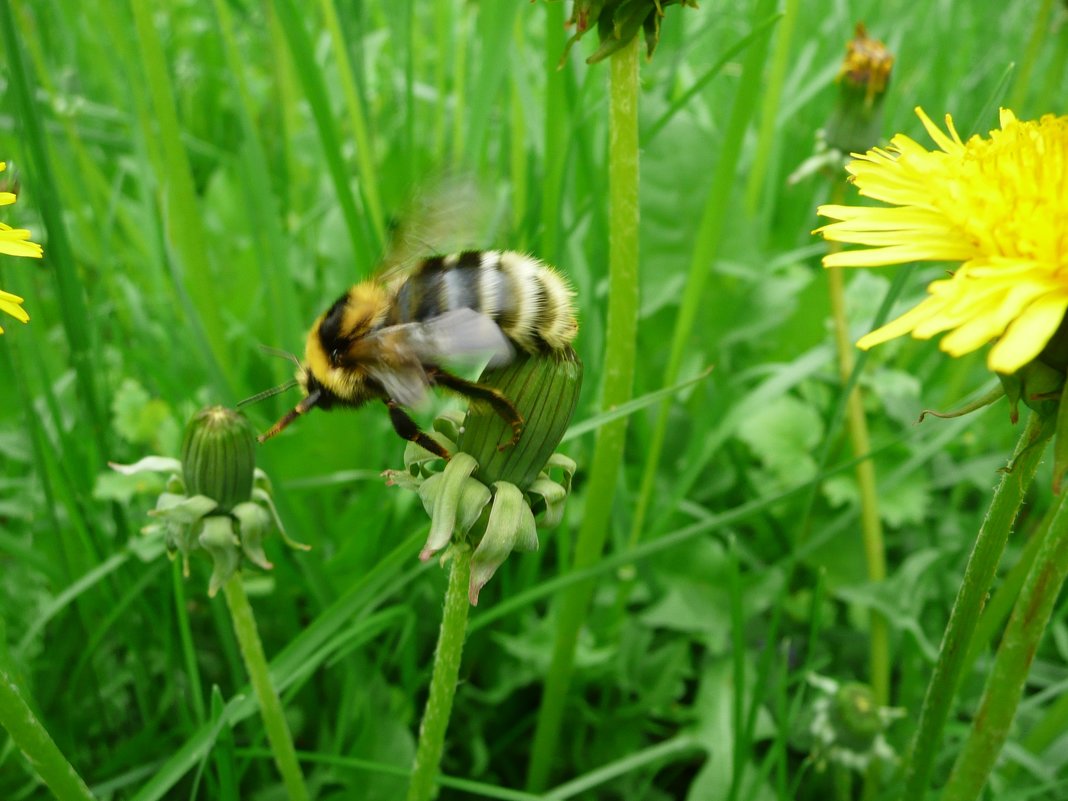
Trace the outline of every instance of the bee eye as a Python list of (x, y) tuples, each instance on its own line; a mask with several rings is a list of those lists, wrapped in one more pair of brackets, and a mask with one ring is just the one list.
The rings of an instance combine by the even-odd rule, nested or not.
[(331, 361), (334, 365), (339, 365), (341, 360), (341, 354), (339, 349), (335, 349), (331, 351), (330, 357)]

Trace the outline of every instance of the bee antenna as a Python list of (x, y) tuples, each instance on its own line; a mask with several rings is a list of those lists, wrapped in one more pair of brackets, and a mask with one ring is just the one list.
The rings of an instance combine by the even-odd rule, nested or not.
[(298, 383), (297, 379), (292, 379), (280, 385), (260, 392), (237, 403), (237, 407), (240, 408), (246, 405), (252, 404), (294, 388)]
[(297, 356), (288, 351), (270, 346), (261, 344), (259, 347), (264, 352), (270, 355), (276, 356), (293, 362), (298, 368), (302, 366)]

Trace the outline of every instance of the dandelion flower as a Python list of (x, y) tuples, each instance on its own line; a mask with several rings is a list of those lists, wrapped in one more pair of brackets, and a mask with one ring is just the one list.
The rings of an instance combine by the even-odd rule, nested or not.
[[(23, 229), (17, 229), (0, 222), (0, 253), (14, 256), (34, 258), (41, 258), (43, 253), (41, 246), (36, 243), (29, 241), (30, 231)], [(23, 298), (0, 290), (0, 311), (9, 314), (24, 323), (29, 321), (29, 316), (22, 307)], [(17, 195), (8, 191), (0, 191), (0, 206), (14, 204)], [(6, 162), (0, 162), (0, 173), (7, 169)], [(0, 327), (0, 335), (4, 329)]]
[(885, 207), (821, 206), (817, 213), (838, 221), (817, 229), (826, 239), (866, 246), (825, 256), (825, 267), (869, 267), (916, 261), (960, 261), (949, 277), (929, 284), (927, 298), (902, 316), (859, 340), (862, 350), (908, 333), (923, 340), (948, 331), (939, 344), (950, 356), (962, 356), (996, 340), (987, 360), (991, 370), (1011, 375), (1039, 355), (1063, 321), (1068, 304), (1068, 117), (1047, 115), (1036, 121), (1019, 121), (1009, 109), (1000, 111), (1000, 129), (962, 141), (948, 114), (944, 133), (917, 107), (916, 112), (938, 149), (928, 150), (904, 134), (894, 136), (888, 148), (876, 148), (855, 157), (847, 168), (861, 194), (892, 205)]

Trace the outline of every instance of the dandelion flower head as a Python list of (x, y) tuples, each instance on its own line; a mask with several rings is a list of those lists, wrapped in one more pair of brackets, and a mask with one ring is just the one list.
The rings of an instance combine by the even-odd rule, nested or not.
[(817, 230), (827, 239), (866, 246), (825, 256), (825, 267), (870, 267), (917, 261), (960, 261), (949, 277), (930, 283), (927, 298), (904, 315), (864, 337), (856, 344), (864, 349), (908, 333), (922, 339), (947, 332), (939, 346), (952, 356), (962, 356), (996, 340), (988, 356), (988, 367), (1003, 374), (1013, 373), (1039, 355), (1063, 321), (1068, 304), (1068, 117), (1047, 115), (1036, 121), (1019, 121), (1011, 111), (1001, 110), (1000, 129), (962, 141), (948, 114), (944, 133), (918, 107), (916, 111), (937, 149), (928, 150), (904, 134), (894, 136), (889, 146), (857, 155), (847, 168), (860, 194), (891, 205), (882, 207), (824, 205), (817, 212), (836, 221)]

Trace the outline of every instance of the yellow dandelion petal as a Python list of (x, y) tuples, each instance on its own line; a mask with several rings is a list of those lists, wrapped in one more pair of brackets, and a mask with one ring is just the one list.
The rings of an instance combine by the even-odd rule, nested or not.
[(42, 258), (43, 250), (40, 244), (29, 241), (30, 231), (23, 229), (14, 229), (0, 222), (0, 254), (5, 254), (15, 256), (35, 258)]
[(16, 195), (10, 192), (0, 192), (0, 206), (13, 204), (17, 200)]
[(919, 117), (925, 129), (941, 150), (947, 153), (954, 154), (960, 153), (964, 147), (955, 129), (951, 116), (947, 114), (945, 118), (947, 128), (951, 134), (951, 138), (946, 136), (929, 118), (922, 108), (916, 106), (915, 112)]
[(889, 205), (873, 207), (822, 205), (817, 213), (833, 221), (816, 230), (827, 239), (862, 246), (824, 257), (827, 267), (868, 267), (915, 261), (962, 262), (950, 279), (931, 283), (928, 297), (914, 309), (859, 341), (863, 348), (909, 333), (921, 339), (947, 332), (941, 347), (953, 356), (966, 354), (998, 338), (988, 360), (992, 369), (1010, 373), (1037, 356), (1063, 321), (1068, 304), (1068, 117), (1047, 115), (1036, 121), (1019, 121), (1009, 109), (1000, 110), (1000, 129), (963, 141), (948, 114), (944, 130), (917, 107), (916, 114), (936, 148), (929, 150), (902, 133), (893, 137), (889, 146), (855, 156), (848, 169), (860, 194)]
[[(30, 318), (28, 314), (21, 305), (24, 299), (16, 295), (0, 290), (0, 311), (9, 315), (24, 323), (28, 322)], [(0, 335), (4, 329), (0, 326)]]
[(939, 298), (928, 298), (917, 306), (892, 321), (862, 337), (856, 344), (860, 348), (864, 350), (898, 337), (912, 332), (917, 325), (938, 314), (943, 304)]
[(1060, 325), (1068, 308), (1068, 294), (1062, 291), (1039, 299), (1018, 316), (990, 352), (987, 363), (991, 369), (1001, 373), (1012, 373), (1024, 366), (1038, 356)]

